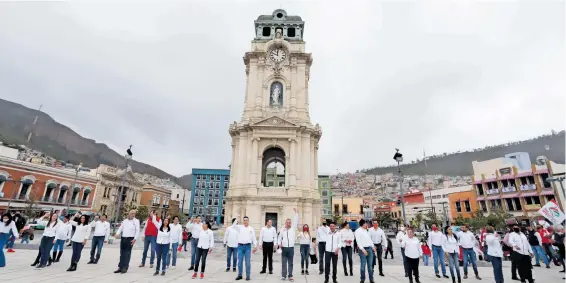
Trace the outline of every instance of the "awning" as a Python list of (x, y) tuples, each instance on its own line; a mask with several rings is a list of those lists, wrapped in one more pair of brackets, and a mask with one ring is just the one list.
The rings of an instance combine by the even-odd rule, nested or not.
[(541, 193), (541, 195), (547, 196), (548, 195), (555, 195), (554, 190), (543, 190)]
[(499, 198), (501, 197), (497, 194), (498, 195), (494, 195), (487, 197), (486, 201), (487, 200), (494, 200)]
[(536, 169), (535, 174), (540, 174), (549, 173), (549, 170), (547, 169), (543, 169), (539, 170), (537, 170)]
[(519, 193), (514, 193), (510, 194), (503, 194), (502, 198), (515, 198), (519, 196)]
[(535, 191), (533, 192), (523, 192), (521, 195), (521, 197), (528, 197), (537, 196), (538, 194), (539, 193)]
[(506, 175), (500, 176), (499, 179), (500, 180), (514, 179), (515, 177), (514, 175), (508, 174)]
[(517, 178), (522, 177), (531, 176), (533, 175), (532, 171), (528, 172), (523, 172), (516, 175), (516, 177), (519, 177)]

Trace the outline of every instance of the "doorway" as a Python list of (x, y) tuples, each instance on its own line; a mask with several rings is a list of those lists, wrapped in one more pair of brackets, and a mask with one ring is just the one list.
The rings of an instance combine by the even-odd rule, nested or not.
[(277, 219), (277, 213), (266, 213), (265, 216), (265, 222), (267, 223), (268, 220), (272, 220), (272, 226), (275, 227), (276, 230), (278, 230)]

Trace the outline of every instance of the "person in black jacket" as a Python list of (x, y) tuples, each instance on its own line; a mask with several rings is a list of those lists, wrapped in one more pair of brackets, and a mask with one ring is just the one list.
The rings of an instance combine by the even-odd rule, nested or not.
[(394, 259), (392, 246), (392, 242), (390, 238), (387, 238), (387, 248), (385, 252), (385, 257), (383, 258), (387, 259), (387, 255), (389, 254), (391, 255), (391, 259)]

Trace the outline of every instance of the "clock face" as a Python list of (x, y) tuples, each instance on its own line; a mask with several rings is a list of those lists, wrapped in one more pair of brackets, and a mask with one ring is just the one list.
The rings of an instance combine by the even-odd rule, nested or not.
[(272, 49), (269, 53), (269, 57), (272, 61), (276, 63), (280, 63), (285, 60), (287, 55), (285, 51), (282, 49), (278, 48), (276, 49)]

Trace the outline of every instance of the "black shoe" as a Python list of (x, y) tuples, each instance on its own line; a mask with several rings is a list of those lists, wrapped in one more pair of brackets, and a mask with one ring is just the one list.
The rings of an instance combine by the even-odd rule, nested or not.
[(379, 276), (386, 276), (381, 272), (380, 271)]
[(264, 270), (260, 271), (260, 274), (265, 274), (266, 272), (267, 271)]
[(348, 276), (348, 272), (345, 270), (344, 272), (345, 276)]
[(165, 275), (165, 271), (162, 271), (161, 274), (161, 276), (164, 276)]
[(118, 270), (114, 271), (115, 274), (122, 273), (122, 270), (120, 269), (116, 269)]
[(65, 271), (69, 272), (73, 271), (73, 265), (72, 265)]
[(153, 275), (154, 276), (156, 276), (160, 273), (157, 271), (155, 271)]
[(230, 270), (229, 266), (228, 269), (227, 267), (225, 271), (227, 272), (231, 271)]
[(62, 255), (63, 251), (59, 251), (55, 260), (55, 262), (59, 262)]
[(121, 272), (123, 274), (127, 273), (127, 269), (122, 269)]
[(442, 276), (445, 278), (451, 278), (449, 276), (445, 275)]
[[(319, 271), (319, 275), (322, 275), (323, 273), (323, 271)], [(325, 282), (327, 282), (326, 280)]]
[(434, 275), (438, 278), (440, 278), (442, 277), (438, 274), (436, 274)]
[(309, 275), (309, 274), (308, 270), (305, 270), (305, 275)]
[(53, 252), (52, 253), (52, 262), (57, 262), (57, 252), (55, 251)]
[(541, 265), (539, 264), (536, 264), (532, 266), (536, 267), (541, 267)]
[(520, 281), (520, 279), (516, 277), (512, 277), (511, 279), (513, 280)]
[(92, 260), (91, 259), (88, 263), (87, 261), (87, 264), (92, 264), (96, 263)]
[(194, 270), (194, 266), (190, 266), (188, 270), (190, 270), (188, 271)]
[(233, 272), (236, 272), (237, 271), (236, 268), (233, 268)]
[(270, 269), (269, 274), (273, 274), (273, 271), (271, 270)]
[(558, 272), (563, 273), (566, 272), (564, 271), (566, 270), (562, 270)]
[(242, 277), (241, 276), (237, 276), (235, 280), (242, 280)]
[(301, 270), (301, 275), (304, 275), (304, 270)]
[(251, 280), (250, 277), (245, 277), (247, 278), (244, 280), (249, 281)]
[(36, 267), (40, 269), (42, 268), (45, 268), (47, 266), (45, 265), (40, 265)]

